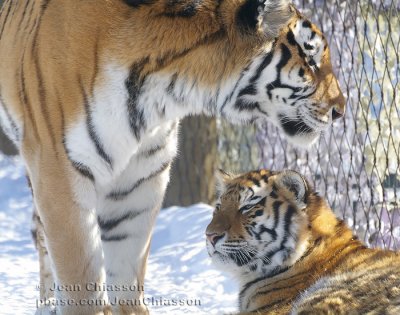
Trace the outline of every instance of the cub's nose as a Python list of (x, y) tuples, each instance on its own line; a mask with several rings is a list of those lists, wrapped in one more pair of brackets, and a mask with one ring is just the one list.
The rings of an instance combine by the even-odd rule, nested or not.
[(220, 234), (218, 233), (206, 233), (206, 236), (209, 241), (212, 245), (214, 248), (216, 244), (216, 243), (225, 236), (225, 233)]
[(332, 120), (336, 120), (343, 117), (344, 115), (344, 111), (337, 106), (333, 106), (335, 107), (332, 107)]

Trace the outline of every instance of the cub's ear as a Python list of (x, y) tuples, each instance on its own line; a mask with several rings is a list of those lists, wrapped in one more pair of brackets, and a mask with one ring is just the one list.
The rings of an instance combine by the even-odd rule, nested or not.
[(294, 171), (284, 171), (276, 175), (275, 183), (282, 192), (287, 195), (288, 199), (293, 199), (293, 196), (296, 204), (299, 208), (304, 208), (306, 207), (308, 192), (309, 194), (309, 186), (306, 179), (300, 174)]
[(216, 185), (217, 195), (220, 196), (225, 192), (227, 183), (235, 177), (233, 175), (226, 172), (221, 169), (218, 169), (215, 174), (216, 181)]
[(239, 28), (240, 28), (246, 31), (255, 31), (259, 30), (265, 34), (269, 38), (274, 38), (278, 36), (279, 32), (288, 22), (293, 13), (290, 3), (290, 0), (246, 0), (239, 9), (237, 15), (237, 21)]

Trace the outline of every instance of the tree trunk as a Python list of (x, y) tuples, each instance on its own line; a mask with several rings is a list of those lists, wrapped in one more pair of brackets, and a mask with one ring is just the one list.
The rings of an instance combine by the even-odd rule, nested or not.
[(200, 202), (211, 204), (214, 199), (214, 190), (215, 186), (214, 177), (215, 170), (217, 163), (217, 140), (216, 123), (215, 119), (202, 116), (200, 117), (189, 117), (184, 119), (181, 124), (180, 129), (179, 154), (172, 168), (171, 175), (171, 180), (164, 203), (164, 207), (175, 205), (185, 206)]
[(14, 155), (18, 154), (18, 152), (15, 146), (8, 138), (4, 133), (1, 128), (1, 125), (0, 128), (0, 152), (6, 155)]

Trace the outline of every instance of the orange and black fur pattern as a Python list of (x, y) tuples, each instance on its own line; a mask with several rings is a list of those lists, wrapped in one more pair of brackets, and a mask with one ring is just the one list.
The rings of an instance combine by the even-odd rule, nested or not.
[(214, 213), (213, 218), (206, 231), (208, 251), (214, 263), (223, 270), (231, 272), (240, 283), (239, 306), (241, 314), (344, 314), (400, 314), (400, 253), (387, 250), (367, 248), (352, 232), (343, 221), (337, 218), (324, 199), (313, 190), (303, 176), (293, 171), (272, 172), (267, 170), (261, 170), (234, 177), (225, 173), (219, 174), (219, 187), (221, 194)]
[[(306, 146), (317, 140), (320, 134), (345, 113), (345, 101), (332, 68), (329, 46), (322, 32), (286, 0), (6, 0), (3, 5), (0, 16), (0, 125), (16, 144), (23, 158), (31, 182), (37, 215), (35, 219), (41, 258), (42, 300), (46, 302), (38, 310), (38, 314), (49, 314), (55, 310), (60, 314), (130, 314), (147, 313), (146, 305), (136, 303), (143, 298), (143, 292), (116, 290), (121, 286), (143, 286), (152, 229), (168, 184), (170, 166), (177, 153), (178, 120), (188, 115), (203, 114), (221, 116), (234, 123), (272, 122), (295, 144)], [(49, 293), (48, 286), (56, 284), (60, 288), (81, 286), (82, 290), (56, 290)], [(64, 304), (65, 300), (96, 300), (90, 304)], [(106, 283), (108, 290), (86, 290), (88, 283), (103, 287)]]

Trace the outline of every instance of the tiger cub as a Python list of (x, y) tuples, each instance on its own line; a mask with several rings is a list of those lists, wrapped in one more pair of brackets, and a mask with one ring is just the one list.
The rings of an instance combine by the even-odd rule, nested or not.
[(293, 171), (274, 172), (267, 170), (259, 170), (235, 177), (222, 172), (219, 176), (220, 197), (211, 221), (206, 230), (207, 246), (208, 252), (216, 266), (233, 274), (240, 282), (239, 307), (241, 313), (274, 314), (400, 314), (400, 254), (393, 251), (368, 248), (354, 236), (350, 228), (335, 216), (325, 200), (314, 191), (302, 175)]

